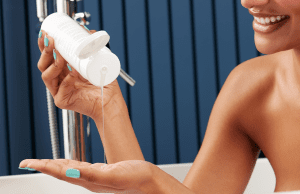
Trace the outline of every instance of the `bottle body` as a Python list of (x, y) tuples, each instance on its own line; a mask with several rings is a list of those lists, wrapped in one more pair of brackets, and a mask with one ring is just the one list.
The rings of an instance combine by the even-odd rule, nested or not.
[[(103, 86), (107, 85), (111, 83), (119, 76), (121, 67), (120, 62), (117, 56), (113, 53), (105, 46), (95, 54), (85, 59), (80, 60), (80, 69), (82, 73), (81, 75), (91, 83), (96, 86)], [(103, 75), (102, 69), (104, 68), (106, 69), (105, 76), (104, 78)], [(105, 79), (102, 81), (100, 80)]]
[(120, 62), (117, 56), (115, 55), (105, 46), (109, 40), (109, 35), (104, 31), (100, 31), (95, 33), (91, 35), (84, 29), (74, 20), (65, 13), (58, 13), (56, 12), (46, 17), (42, 24), (41, 29), (45, 31), (50, 36), (54, 39), (55, 48), (56, 48), (64, 59), (73, 67), (86, 79), (90, 81), (93, 85), (100, 86), (100, 78), (102, 74), (99, 70), (102, 66), (107, 66), (108, 72), (107, 70), (105, 81), (101, 83), (105, 86), (115, 80), (118, 76), (120, 72)]

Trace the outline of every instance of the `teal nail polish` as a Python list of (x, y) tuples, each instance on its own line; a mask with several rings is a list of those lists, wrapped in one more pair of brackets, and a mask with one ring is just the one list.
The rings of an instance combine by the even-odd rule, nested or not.
[(32, 171), (36, 171), (36, 170), (32, 168), (26, 167), (28, 170)]
[(35, 169), (26, 167), (25, 168), (17, 167), (20, 169), (29, 170), (33, 171), (37, 171)]
[(71, 67), (67, 64), (69, 71), (72, 71)]
[(48, 39), (45, 34), (44, 43), (47, 48), (48, 46), (49, 40)]
[(55, 61), (56, 59), (56, 54), (53, 48), (53, 54)]
[(66, 172), (66, 175), (67, 177), (78, 178), (80, 177), (80, 171), (79, 170), (70, 168), (70, 170), (69, 168)]
[(39, 38), (41, 38), (42, 34), (42, 33), (41, 29), (39, 33)]
[(85, 26), (84, 25), (85, 29), (87, 29), (89, 32), (89, 29)]

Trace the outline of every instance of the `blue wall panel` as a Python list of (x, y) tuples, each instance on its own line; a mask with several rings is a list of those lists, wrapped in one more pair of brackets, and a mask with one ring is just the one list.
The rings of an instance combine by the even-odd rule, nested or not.
[(11, 174), (10, 163), (9, 164), (10, 158), (9, 137), (8, 118), (7, 111), (8, 113), (7, 98), (6, 70), (5, 63), (5, 54), (4, 39), (4, 35), (3, 30), (4, 32), (3, 17), (3, 13), (2, 2), (0, 5), (0, 60), (0, 153), (1, 155), (0, 160), (0, 164), (6, 168), (0, 168), (0, 175), (2, 175)]
[(152, 139), (151, 135), (153, 130), (151, 117), (150, 94), (149, 82), (147, 50), (145, 16), (145, 6), (144, 1), (136, 0), (129, 1), (125, 1), (126, 12), (127, 28), (128, 49), (129, 73), (137, 82), (135, 86), (130, 88), (131, 108), (132, 113), (131, 115), (131, 119), (133, 126), (136, 135), (145, 158), (148, 161), (153, 162), (153, 158)]
[(190, 12), (190, 8), (189, 1), (171, 1), (172, 20), (172, 24), (173, 28), (172, 30), (174, 49), (174, 62), (173, 67), (175, 70), (175, 76), (176, 84), (175, 82), (176, 93), (177, 115), (178, 134), (179, 140), (179, 151), (180, 155), (179, 162), (181, 163), (192, 162), (195, 158), (198, 152), (199, 148), (197, 144), (197, 132), (196, 119), (195, 94), (195, 85), (193, 77), (193, 67), (192, 54), (191, 31)]
[(167, 164), (176, 163), (176, 158), (177, 154), (175, 149), (176, 145), (175, 138), (175, 119), (174, 117), (172, 81), (170, 53), (169, 22), (168, 17), (168, 7), (167, 0), (149, 0), (148, 2), (150, 30), (151, 60), (153, 80), (154, 111), (155, 121), (155, 129), (157, 149), (157, 164)]
[(216, 72), (215, 57), (216, 53), (214, 53), (215, 46), (214, 45), (214, 35), (213, 30), (214, 22), (212, 16), (212, 5), (211, 1), (202, 1), (194, 0), (194, 10), (196, 41), (197, 70), (198, 80), (198, 86), (200, 106), (200, 114), (198, 119), (200, 119), (201, 123), (200, 127), (201, 131), (201, 143), (203, 140), (212, 108), (218, 93), (216, 79)]
[(2, 1), (3, 15), (3, 30), (4, 34), (5, 65), (4, 63), (6, 69), (7, 99), (8, 112), (5, 113), (8, 115), (8, 128), (5, 130), (9, 130), (9, 151), (11, 154), (9, 160), (10, 165), (5, 168), (9, 168), (11, 174), (16, 174), (20, 172), (18, 168), (19, 162), (26, 157), (32, 157), (33, 148), (31, 140), (32, 140), (31, 133), (32, 132), (31, 115), (32, 108), (30, 104), (31, 98), (29, 88), (30, 82), (28, 69), (29, 63), (27, 41), (26, 30), (27, 30), (26, 21), (26, 13), (24, 9), (25, 4), (23, 0), (15, 0), (13, 4), (9, 1)]
[(235, 32), (234, 25), (233, 4), (233, 0), (228, 0), (224, 1), (215, 1), (215, 8), (214, 6), (215, 11), (216, 23), (217, 36), (218, 58), (219, 76), (219, 80), (220, 90), (223, 85), (227, 77), (232, 70), (237, 65), (236, 56), (236, 52), (234, 32)]
[(255, 57), (257, 57), (257, 50), (255, 46), (254, 39), (254, 31), (252, 25), (253, 20), (253, 16), (249, 14), (248, 10), (242, 6), (240, 1), (236, 1), (237, 6), (237, 10), (238, 16), (237, 14), (238, 23), (239, 29), (238, 27), (239, 32), (238, 34), (239, 42), (240, 62), (238, 63), (241, 63)]

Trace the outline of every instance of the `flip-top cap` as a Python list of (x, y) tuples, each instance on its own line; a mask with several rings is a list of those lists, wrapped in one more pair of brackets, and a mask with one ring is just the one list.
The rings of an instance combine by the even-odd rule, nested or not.
[(75, 50), (75, 54), (79, 59), (83, 59), (87, 58), (91, 56), (103, 48), (109, 41), (110, 37), (106, 31), (99, 31), (97, 32), (96, 32), (87, 37)]

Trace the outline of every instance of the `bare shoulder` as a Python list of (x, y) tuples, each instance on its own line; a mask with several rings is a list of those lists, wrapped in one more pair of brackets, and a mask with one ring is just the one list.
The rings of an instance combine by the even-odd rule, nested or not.
[(230, 89), (235, 92), (236, 99), (240, 101), (240, 103), (236, 104), (238, 106), (239, 117), (238, 115), (239, 122), (243, 127), (247, 135), (249, 135), (254, 141), (255, 139), (254, 134), (257, 134), (257, 131), (260, 131), (260, 119), (266, 111), (267, 105), (271, 98), (275, 88), (276, 81), (276, 77), (275, 73), (277, 68), (278, 68), (278, 64), (276, 58), (279, 56), (276, 54), (272, 54), (253, 58), (244, 62), (240, 64), (235, 68), (232, 71), (228, 77), (228, 87), (223, 86), (230, 92)]
[(203, 142), (199, 152), (194, 162), (183, 183), (186, 186), (194, 191), (201, 191), (204, 193), (243, 193), (248, 183), (260, 150), (260, 145), (248, 134), (248, 127), (256, 124), (253, 120), (258, 117), (259, 111), (261, 108), (261, 103), (268, 95), (270, 86), (272, 87), (273, 78), (272, 73), (272, 63), (264, 57), (259, 57), (244, 62), (233, 69), (227, 78), (220, 92), (217, 97), (210, 115)]

